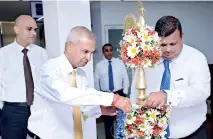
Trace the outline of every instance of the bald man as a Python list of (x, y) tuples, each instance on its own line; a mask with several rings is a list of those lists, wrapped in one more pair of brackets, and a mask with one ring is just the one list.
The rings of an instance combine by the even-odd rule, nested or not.
[(2, 122), (1, 127), (2, 139), (22, 139), (26, 138), (27, 132), (27, 127), (28, 119), (30, 115), (30, 107), (33, 101), (34, 85), (34, 81), (35, 81), (38, 69), (47, 59), (47, 54), (45, 50), (37, 45), (33, 44), (36, 38), (36, 32), (37, 26), (35, 20), (31, 17), (27, 15), (20, 15), (15, 21), (14, 32), (15, 30), (16, 37), (13, 43), (10, 44), (1, 48), (0, 51), (0, 100), (3, 104), (2, 113)]
[[(50, 60), (44, 64), (41, 68), (40, 73), (38, 77), (38, 83), (35, 89), (34, 102), (31, 108), (31, 115), (28, 122), (28, 135), (27, 139), (74, 139), (74, 133), (73, 106), (80, 106), (81, 110), (80, 114), (89, 117), (98, 117), (101, 115), (114, 115), (115, 111), (114, 106), (124, 111), (125, 113), (131, 111), (132, 107), (129, 99), (112, 93), (102, 92), (88, 87), (88, 83), (87, 78), (85, 72), (80, 68), (85, 66), (91, 59), (92, 55), (95, 50), (95, 37), (93, 33), (86, 28), (81, 26), (77, 26), (72, 29), (69, 34), (65, 46), (65, 52), (60, 56), (56, 58)], [(71, 86), (75, 78), (77, 82), (76, 88)], [(88, 137), (81, 137), (77, 139), (88, 139)], [(84, 121), (82, 117), (82, 126), (84, 129)], [(73, 76), (72, 73), (76, 73), (76, 76)]]

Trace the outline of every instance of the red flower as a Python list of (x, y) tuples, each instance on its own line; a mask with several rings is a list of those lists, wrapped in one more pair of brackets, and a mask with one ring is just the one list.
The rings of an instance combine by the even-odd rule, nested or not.
[(128, 130), (132, 130), (136, 128), (135, 127), (134, 125), (129, 125), (128, 128)]
[(154, 64), (158, 61), (158, 59), (154, 58), (153, 58), (151, 60), (153, 65)]
[(163, 130), (163, 128), (157, 127), (156, 126), (153, 130), (153, 134), (154, 136), (158, 136)]
[(143, 57), (144, 59), (148, 57), (150, 54), (151, 53), (147, 50), (144, 50), (143, 53)]
[(150, 30), (149, 28), (145, 28), (148, 30), (148, 36), (153, 36), (155, 32)]
[(140, 64), (140, 59), (137, 57), (130, 59), (130, 62), (136, 65), (136, 66)]
[(139, 38), (137, 38), (136, 41), (137, 43), (141, 43), (143, 41)]
[(140, 124), (144, 122), (144, 118), (141, 116), (137, 115), (136, 118), (135, 124), (136, 122), (136, 124)]
[(134, 28), (132, 28), (131, 31), (132, 34), (136, 36), (137, 36), (137, 30)]

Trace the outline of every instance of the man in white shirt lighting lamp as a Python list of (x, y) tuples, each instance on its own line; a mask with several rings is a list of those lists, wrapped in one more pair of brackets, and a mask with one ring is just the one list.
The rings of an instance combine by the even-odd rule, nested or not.
[[(205, 123), (206, 119), (207, 108), (206, 101), (210, 94), (210, 74), (208, 64), (205, 56), (199, 51), (187, 45), (183, 44), (183, 36), (182, 29), (180, 21), (176, 18), (172, 16), (164, 16), (157, 21), (155, 28), (161, 38), (161, 44), (163, 53), (162, 58), (156, 66), (155, 68), (146, 69), (145, 71), (147, 84), (147, 88), (146, 90), (148, 96), (145, 103), (146, 106), (156, 107), (160, 107), (166, 104), (171, 104), (171, 117), (169, 123), (169, 128), (170, 134), (169, 138), (190, 139), (207, 139), (207, 132)], [(136, 101), (137, 92), (135, 87), (136, 79), (134, 76), (131, 88), (131, 93), (130, 97), (132, 101)]]
[[(98, 91), (92, 88), (88, 88), (88, 84), (86, 74), (81, 68), (85, 66), (91, 59), (92, 55), (95, 50), (95, 37), (93, 33), (85, 27), (81, 26), (77, 26), (70, 31), (66, 41), (65, 50), (64, 54), (56, 58), (52, 59), (47, 62), (41, 67), (36, 86), (35, 93), (34, 102), (31, 109), (31, 115), (29, 119), (28, 126), (28, 135), (27, 139), (40, 139), (38, 138), (45, 139), (76, 139), (76, 135), (75, 124), (76, 120), (74, 120), (75, 116), (76, 107), (80, 106), (81, 116), (84, 115), (95, 117), (97, 118), (101, 115), (115, 115), (115, 107), (121, 109), (125, 113), (130, 112), (132, 108), (131, 103), (129, 99), (121, 96), (110, 93)], [(74, 80), (72, 79), (76, 79), (76, 87), (71, 86)], [(83, 123), (78, 129), (80, 131), (83, 127)], [(73, 73), (77, 73), (75, 77)], [(83, 117), (81, 122), (84, 122)], [(83, 137), (78, 138), (82, 139)]]

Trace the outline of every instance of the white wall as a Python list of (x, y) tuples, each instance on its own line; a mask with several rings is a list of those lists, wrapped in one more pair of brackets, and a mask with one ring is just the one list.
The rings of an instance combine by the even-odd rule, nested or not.
[(91, 6), (90, 13), (91, 11), (91, 15), (92, 31), (95, 33), (96, 37), (96, 50), (94, 54), (93, 61), (94, 65), (95, 67), (95, 65), (99, 60), (99, 59), (102, 55), (101, 51), (102, 43), (102, 32), (101, 27), (102, 29), (101, 16), (101, 7), (100, 2), (94, 2), (96, 3), (92, 3)]
[[(169, 1), (161, 2), (149, 2), (145, 1), (143, 3), (146, 10), (145, 17), (146, 22), (151, 26), (155, 26), (157, 20), (164, 15), (172, 15), (177, 17), (181, 21), (183, 29), (185, 43), (190, 45), (200, 50), (205, 54), (207, 58), (209, 63), (213, 64), (213, 54), (212, 56), (213, 48), (213, 2), (167, 2)], [(124, 21), (127, 14), (132, 13), (136, 15), (138, 14), (138, 10), (136, 6), (136, 2), (122, 2), (102, 1), (100, 3), (101, 11), (101, 15), (102, 45), (97, 47), (101, 47), (105, 42), (105, 34), (104, 29), (106, 25), (123, 25)], [(100, 54), (98, 59), (101, 59)], [(97, 49), (100, 50), (100, 48)]]

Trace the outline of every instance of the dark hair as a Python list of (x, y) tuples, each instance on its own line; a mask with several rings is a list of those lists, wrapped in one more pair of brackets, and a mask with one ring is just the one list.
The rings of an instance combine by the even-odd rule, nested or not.
[(178, 29), (180, 33), (180, 37), (182, 37), (182, 29), (180, 21), (176, 18), (172, 16), (164, 16), (160, 18), (157, 22), (155, 27), (155, 31), (158, 32), (159, 37), (166, 37), (170, 35), (175, 32), (176, 29)]
[(113, 46), (111, 45), (113, 44), (107, 43), (105, 44), (104, 44), (102, 48), (102, 52), (104, 52), (104, 48), (107, 46), (108, 46), (112, 47), (113, 50)]

